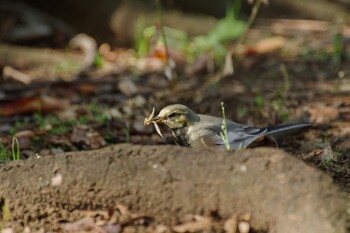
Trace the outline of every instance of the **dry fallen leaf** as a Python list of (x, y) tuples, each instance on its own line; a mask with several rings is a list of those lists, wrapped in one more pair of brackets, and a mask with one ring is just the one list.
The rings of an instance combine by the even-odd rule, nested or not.
[(64, 99), (55, 98), (47, 96), (40, 96), (42, 97), (26, 98), (22, 98), (0, 104), (0, 116), (10, 116), (27, 113), (31, 113), (40, 112), (44, 113), (56, 110), (66, 109), (69, 105), (69, 101)]
[(61, 224), (61, 227), (64, 232), (77, 232), (88, 231), (95, 227), (94, 219), (90, 217), (86, 217), (72, 223), (67, 223)]
[(205, 230), (209, 230), (212, 226), (212, 220), (211, 218), (197, 215), (195, 215), (195, 220), (191, 222), (185, 223), (178, 225), (172, 227), (172, 230), (179, 233), (188, 232), (196, 232)]
[(102, 55), (104, 59), (110, 62), (112, 62), (116, 61), (117, 57), (116, 53), (115, 53), (111, 50), (111, 46), (107, 43), (102, 43), (104, 44), (101, 44), (98, 50), (101, 55)]
[(165, 225), (159, 224), (155, 225), (153, 225), (149, 227), (148, 226), (147, 232), (150, 233), (170, 233), (171, 231), (169, 227)]
[(63, 146), (72, 149), (74, 147), (68, 135), (49, 135), (47, 139), (47, 142), (53, 145), (59, 146)]
[(270, 53), (276, 50), (280, 49), (284, 47), (286, 43), (286, 39), (285, 38), (280, 36), (275, 36), (277, 37), (272, 37), (264, 39), (263, 39), (259, 41), (253, 45), (249, 46), (245, 49), (245, 53), (248, 54), (263, 54)]
[(190, 64), (187, 66), (185, 71), (187, 75), (192, 76), (198, 75), (202, 75), (208, 73), (213, 73), (215, 69), (215, 62), (214, 57), (210, 54), (201, 54), (195, 61), (193, 64)]
[[(323, 142), (318, 143), (317, 148), (314, 148), (303, 157), (305, 159), (311, 159), (319, 161), (333, 161), (338, 159), (337, 157), (337, 153), (333, 150), (332, 146), (328, 140), (326, 140)], [(339, 144), (337, 147), (339, 148)]]
[(246, 213), (239, 216), (239, 218), (240, 221), (247, 221), (247, 222), (251, 221), (252, 216), (251, 213)]
[(117, 233), (121, 232), (121, 226), (118, 224), (106, 224), (101, 226), (100, 227), (105, 231), (103, 232), (110, 233)]
[(271, 31), (278, 34), (290, 34), (300, 32), (314, 33), (315, 32), (324, 32), (329, 30), (330, 23), (325, 21), (310, 20), (296, 19), (278, 19), (280, 20), (275, 20), (271, 25)]
[(306, 116), (308, 118), (309, 122), (316, 123), (328, 123), (335, 120), (339, 117), (339, 113), (340, 113), (338, 108), (333, 106), (326, 106), (321, 103), (317, 103), (308, 106), (304, 106), (301, 110), (301, 114)]
[(159, 72), (164, 71), (165, 67), (166, 67), (166, 63), (160, 59), (155, 57), (145, 57), (137, 60), (136, 66), (139, 71), (140, 69), (140, 72), (144, 73)]
[(238, 221), (237, 217), (239, 217), (235, 214), (232, 214), (224, 223), (224, 229), (226, 233), (236, 233), (237, 229)]
[(80, 145), (85, 147), (86, 148), (95, 149), (100, 148), (106, 145), (106, 143), (104, 139), (99, 133), (88, 127), (81, 126), (77, 126), (75, 127), (74, 127), (72, 132), (70, 138), (73, 143), (80, 144)]
[(21, 150), (28, 149), (31, 147), (32, 143), (31, 139), (35, 136), (37, 135), (37, 133), (33, 131), (29, 130), (22, 130), (24, 131), (19, 131), (14, 134), (13, 137), (17, 138), (19, 143), (20, 148)]
[(30, 84), (32, 82), (32, 78), (28, 75), (27, 74), (15, 69), (14, 68), (9, 66), (5, 66), (3, 69), (3, 75), (5, 79), (12, 79), (20, 82), (26, 84)]
[(2, 233), (15, 233), (14, 229), (12, 228), (3, 228), (1, 232)]
[(78, 48), (82, 50), (84, 54), (84, 64), (82, 68), (81, 67), (81, 71), (85, 71), (91, 67), (93, 66), (97, 52), (97, 44), (94, 38), (93, 38), (86, 34), (82, 33), (75, 36), (70, 40), (69, 45), (73, 48)]
[(117, 206), (116, 206), (121, 215), (130, 216), (131, 214), (128, 207), (122, 204), (117, 204)]
[(138, 91), (136, 86), (134, 82), (130, 79), (128, 78), (127, 78), (120, 80), (118, 83), (118, 87), (121, 92), (127, 96), (130, 97), (136, 94), (137, 94)]

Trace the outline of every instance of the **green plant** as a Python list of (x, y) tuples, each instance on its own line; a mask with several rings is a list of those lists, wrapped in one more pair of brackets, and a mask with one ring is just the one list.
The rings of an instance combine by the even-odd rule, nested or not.
[(9, 131), (10, 134), (13, 135), (20, 130), (22, 130), (29, 122), (28, 118), (26, 118), (20, 121), (16, 121), (14, 125), (14, 126), (11, 127)]
[(1, 143), (0, 144), (0, 164), (3, 163), (7, 162), (9, 158), (8, 152), (5, 146)]
[(167, 40), (164, 30), (163, 23), (163, 18), (162, 14), (163, 14), (161, 3), (161, 1), (160, 0), (156, 0), (157, 10), (157, 14), (158, 18), (159, 28), (161, 35), (161, 37), (165, 47), (166, 57), (169, 58), (169, 54)]
[(288, 71), (285, 65), (283, 63), (280, 67), (280, 70), (282, 74), (283, 79), (283, 83), (281, 87), (281, 88), (278, 89), (277, 94), (277, 95), (285, 100), (290, 89), (290, 80)]
[(137, 20), (136, 24), (135, 37), (135, 49), (137, 53), (138, 56), (144, 56), (148, 53), (150, 49), (150, 45), (151, 39), (156, 33), (156, 29), (154, 26), (146, 28), (145, 27), (145, 20), (143, 17), (139, 17)]
[(73, 59), (71, 58), (65, 58), (65, 60), (61, 62), (58, 63), (52, 67), (52, 72), (57, 75), (63, 72), (68, 72), (78, 70), (81, 68), (81, 64)]
[(42, 146), (45, 142), (45, 136), (43, 135), (36, 135), (31, 138), (31, 147), (35, 150), (33, 151), (38, 151), (43, 148), (42, 147)]
[[(155, 26), (144, 27), (142, 23), (136, 23), (139, 24), (137, 31), (135, 41), (135, 49), (139, 57), (145, 56), (149, 52), (151, 48), (151, 43), (158, 43), (164, 40), (159, 36), (159, 32)], [(189, 38), (186, 32), (176, 29), (164, 26), (163, 29), (166, 39), (168, 47), (179, 49), (187, 52), (187, 56), (192, 51), (189, 45)], [(143, 22), (140, 18), (137, 22)]]
[(255, 96), (254, 101), (255, 105), (257, 109), (260, 113), (264, 112), (265, 104), (265, 100), (263, 96), (259, 94)]
[[(234, 21), (235, 27), (240, 28), (239, 33), (232, 35), (237, 35), (238, 39), (234, 47), (228, 51), (225, 48), (224, 52), (223, 57), (225, 57), (225, 61), (224, 66), (221, 72), (217, 73), (214, 77), (209, 79), (196, 91), (197, 99), (201, 99), (202, 94), (201, 93), (205, 91), (210, 87), (220, 82), (225, 78), (233, 74), (234, 70), (234, 63), (236, 59), (234, 61), (233, 57), (237, 58), (237, 52), (239, 47), (245, 40), (247, 36), (248, 32), (252, 25), (255, 20), (257, 14), (263, 1), (264, 0), (256, 0), (253, 6), (247, 22), (239, 22), (236, 17)], [(231, 9), (232, 13), (228, 12), (225, 18), (223, 24), (229, 24), (229, 23), (233, 24), (233, 22), (230, 22), (230, 17), (231, 19), (233, 14), (233, 16), (237, 17), (237, 11), (239, 12), (240, 7), (241, 3), (235, 3)], [(223, 48), (221, 44), (216, 43), (217, 47)], [(222, 29), (226, 30), (229, 25), (225, 25)], [(236, 11), (235, 9), (236, 6)], [(221, 33), (216, 33), (219, 34)]]
[(85, 125), (89, 123), (90, 122), (90, 118), (89, 120), (88, 116), (87, 116), (83, 115), (85, 116), (80, 116), (78, 121), (79, 121), (80, 124)]
[(344, 45), (343, 33), (342, 33), (344, 25), (343, 19), (339, 18), (335, 24), (334, 26), (333, 45), (333, 51), (332, 58), (337, 68), (340, 66), (342, 61), (346, 54), (345, 52), (346, 52)]
[(287, 121), (289, 118), (289, 114), (290, 116), (289, 110), (285, 107), (284, 102), (282, 99), (278, 98), (279, 99), (276, 99), (271, 102), (271, 106), (273, 110), (277, 113), (278, 117), (283, 121)]
[(227, 50), (224, 44), (238, 38), (242, 36), (247, 29), (247, 24), (243, 21), (239, 19), (240, 8), (241, 4), (241, 0), (238, 0), (233, 3), (228, 4), (225, 17), (219, 20), (213, 29), (211, 29), (207, 35), (195, 37), (193, 41), (197, 49), (197, 54), (205, 52), (211, 52), (217, 60), (222, 61), (226, 54)]
[[(109, 129), (104, 131), (103, 130), (102, 135), (105, 140), (107, 144), (108, 145), (112, 145), (116, 143), (116, 137), (115, 133), (114, 133)], [(126, 133), (126, 129), (124, 129), (125, 134)]]
[[(264, 0), (256, 0), (253, 5), (252, 10), (246, 23), (246, 28), (242, 34), (240, 36), (235, 46), (229, 51), (226, 54), (224, 67), (222, 71), (222, 74), (220, 74), (215, 82), (219, 82), (223, 78), (229, 75), (232, 75), (234, 71), (234, 59), (237, 60), (236, 58), (238, 57), (237, 54), (238, 49), (241, 44), (243, 44), (246, 39), (249, 30), (252, 26), (259, 11), (261, 5)], [(236, 4), (239, 6), (240, 8), (240, 4)]]
[(226, 121), (225, 110), (224, 104), (225, 103), (221, 102), (221, 107), (223, 118), (223, 123), (222, 121), (220, 136), (222, 140), (224, 143), (226, 149), (229, 150), (230, 150), (230, 143), (228, 138), (228, 134)]
[(318, 148), (322, 149), (322, 153), (320, 156), (320, 161), (318, 165), (321, 168), (328, 168), (336, 165), (337, 158), (340, 156), (340, 153), (336, 151), (334, 151), (331, 144), (329, 140), (329, 135), (330, 134), (326, 133), (323, 138), (322, 143), (320, 143), (316, 145)]
[(97, 53), (94, 60), (94, 66), (96, 66), (98, 68), (103, 68), (103, 67), (106, 63), (106, 61), (103, 56), (99, 53)]
[(128, 123), (126, 123), (125, 126), (124, 130), (126, 138), (126, 143), (130, 143), (130, 127)]
[(111, 117), (107, 112), (108, 107), (107, 106), (94, 103), (93, 102), (90, 106), (90, 110), (93, 119), (90, 119), (90, 121), (96, 121), (100, 123), (104, 123), (111, 119)]
[(3, 200), (4, 204), (3, 202), (2, 210), (1, 213), (2, 211), (2, 220), (5, 222), (9, 221), (10, 219), (11, 221), (12, 216), (9, 204), (9, 201), (7, 199)]
[[(215, 26), (209, 31), (207, 35), (198, 36), (191, 39), (190, 40), (186, 32), (172, 28), (163, 26), (163, 19), (162, 15), (163, 13), (160, 0), (156, 0), (159, 25), (159, 27), (153, 26), (145, 27), (145, 20), (141, 17), (137, 20), (135, 36), (135, 46), (138, 56), (145, 56), (149, 51), (152, 43), (161, 41), (164, 45), (165, 49), (166, 57), (169, 57), (169, 47), (179, 49), (185, 52), (187, 56), (187, 59), (192, 60), (199, 55), (208, 52), (212, 54), (217, 61), (222, 61), (225, 56), (227, 50), (224, 44), (238, 38), (245, 32), (247, 28), (245, 22), (239, 19), (242, 0), (228, 1), (226, 12), (226, 16), (222, 19), (218, 20)], [(167, 66), (172, 66), (169, 62)]]
[(276, 90), (276, 98), (272, 101), (271, 105), (273, 109), (277, 114), (279, 118), (283, 121), (287, 121), (289, 118), (290, 113), (288, 109), (285, 106), (285, 102), (286, 104), (288, 94), (290, 90), (290, 80), (288, 72), (286, 67), (283, 63), (280, 67), (281, 74), (282, 72), (283, 81), (282, 85)]
[(237, 109), (237, 113), (236, 116), (237, 114), (237, 119), (244, 119), (248, 113), (248, 108), (246, 106), (242, 105), (238, 105)]
[(7, 151), (9, 150), (1, 143), (0, 144), (0, 163), (5, 163), (11, 160), (20, 160), (20, 148), (18, 139), (15, 137), (13, 137), (12, 140), (11, 147), (11, 151)]
[(162, 10), (161, 6), (161, 2), (160, 0), (156, 0), (158, 20), (159, 22), (159, 29), (161, 34), (161, 38), (164, 45), (165, 50), (166, 66), (164, 72), (164, 74), (169, 81), (174, 81), (176, 77), (176, 72), (175, 74), (174, 69), (176, 66), (175, 62), (169, 54), (169, 49), (166, 36), (164, 31), (163, 22)]
[(40, 129), (46, 129), (47, 125), (48, 125), (48, 121), (44, 118), (42, 114), (38, 113), (35, 113), (34, 116), (34, 118), (37, 124), (39, 125)]
[(339, 66), (341, 63), (343, 55), (344, 57), (344, 52), (343, 37), (341, 33), (336, 33), (333, 38), (333, 59), (336, 66)]
[(65, 122), (61, 120), (56, 116), (52, 115), (49, 115), (45, 117), (39, 113), (36, 113), (34, 116), (35, 119), (37, 124), (38, 124), (40, 129), (46, 130), (50, 133), (57, 135), (62, 135), (72, 130), (73, 127), (76, 123), (72, 121), (68, 122)]
[(74, 125), (74, 123), (72, 122), (62, 122), (59, 124), (53, 126), (55, 127), (51, 127), (53, 128), (49, 130), (49, 132), (55, 135), (63, 135), (71, 131)]
[(15, 137), (13, 137), (12, 140), (12, 146), (11, 144), (12, 150), (12, 160), (19, 160), (20, 158), (20, 149), (18, 139)]

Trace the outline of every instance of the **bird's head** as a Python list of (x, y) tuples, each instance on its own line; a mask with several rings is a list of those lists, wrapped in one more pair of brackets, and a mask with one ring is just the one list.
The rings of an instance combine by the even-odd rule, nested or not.
[(156, 117), (154, 117), (146, 118), (145, 123), (145, 124), (156, 123), (162, 123), (166, 125), (171, 129), (181, 128), (187, 126), (189, 126), (194, 123), (200, 120), (199, 116), (189, 108), (187, 106), (179, 104), (173, 104), (175, 105), (170, 105), (163, 108)]

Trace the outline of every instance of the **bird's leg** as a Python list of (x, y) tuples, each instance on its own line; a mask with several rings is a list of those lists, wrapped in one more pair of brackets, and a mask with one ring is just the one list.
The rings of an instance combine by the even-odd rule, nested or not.
[(200, 140), (202, 144), (205, 148), (209, 148), (207, 144), (204, 139), (205, 138), (201, 138)]
[(273, 136), (269, 136), (268, 139), (270, 139), (274, 144), (275, 142), (275, 147), (278, 148), (279, 148), (278, 144), (276, 140)]

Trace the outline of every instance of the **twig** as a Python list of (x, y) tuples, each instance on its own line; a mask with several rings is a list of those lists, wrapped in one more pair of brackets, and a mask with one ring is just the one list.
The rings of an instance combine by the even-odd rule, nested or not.
[(5, 66), (3, 69), (3, 76), (8, 79), (13, 79), (22, 83), (26, 84), (30, 84), (32, 82), (32, 78), (27, 74), (24, 73), (9, 66)]
[(256, 0), (254, 4), (251, 12), (248, 19), (246, 29), (242, 35), (239, 38), (237, 42), (235, 47), (231, 50), (229, 52), (232, 58), (234, 54), (236, 54), (238, 49), (241, 44), (243, 44), (246, 39), (248, 33), (250, 28), (251, 28), (253, 23), (254, 23), (255, 19), (260, 8), (261, 4), (264, 1), (262, 0)]
[(169, 80), (174, 80), (174, 78), (173, 69), (175, 68), (175, 64), (171, 57), (170, 56), (167, 41), (166, 36), (164, 30), (163, 24), (163, 20), (161, 4), (160, 0), (156, 0), (158, 20), (159, 20), (159, 28), (161, 35), (162, 40), (164, 44), (165, 50), (166, 59), (166, 63), (167, 63), (165, 71), (165, 75), (168, 79)]
[(256, 0), (253, 6), (252, 10), (250, 14), (247, 22), (246, 29), (242, 35), (239, 38), (235, 46), (227, 53), (225, 61), (225, 65), (221, 77), (217, 82), (221, 81), (221, 79), (229, 75), (232, 75), (234, 71), (233, 63), (234, 61), (233, 56), (238, 53), (237, 52), (240, 45), (243, 44), (247, 37), (249, 30), (254, 22), (263, 0)]
[(225, 59), (225, 63), (224, 68), (222, 72), (218, 72), (214, 77), (215, 78), (208, 79), (199, 90), (198, 94), (202, 93), (202, 91), (206, 90), (208, 87), (216, 84), (226, 77), (233, 74), (234, 70), (233, 65), (234, 59), (233, 61), (233, 56), (238, 53), (237, 52), (240, 45), (245, 41), (250, 28), (255, 20), (255, 19), (260, 8), (261, 4), (264, 0), (256, 0), (254, 4), (251, 12), (248, 19), (246, 29), (244, 33), (240, 36), (237, 42), (235, 47), (229, 51), (228, 52)]

